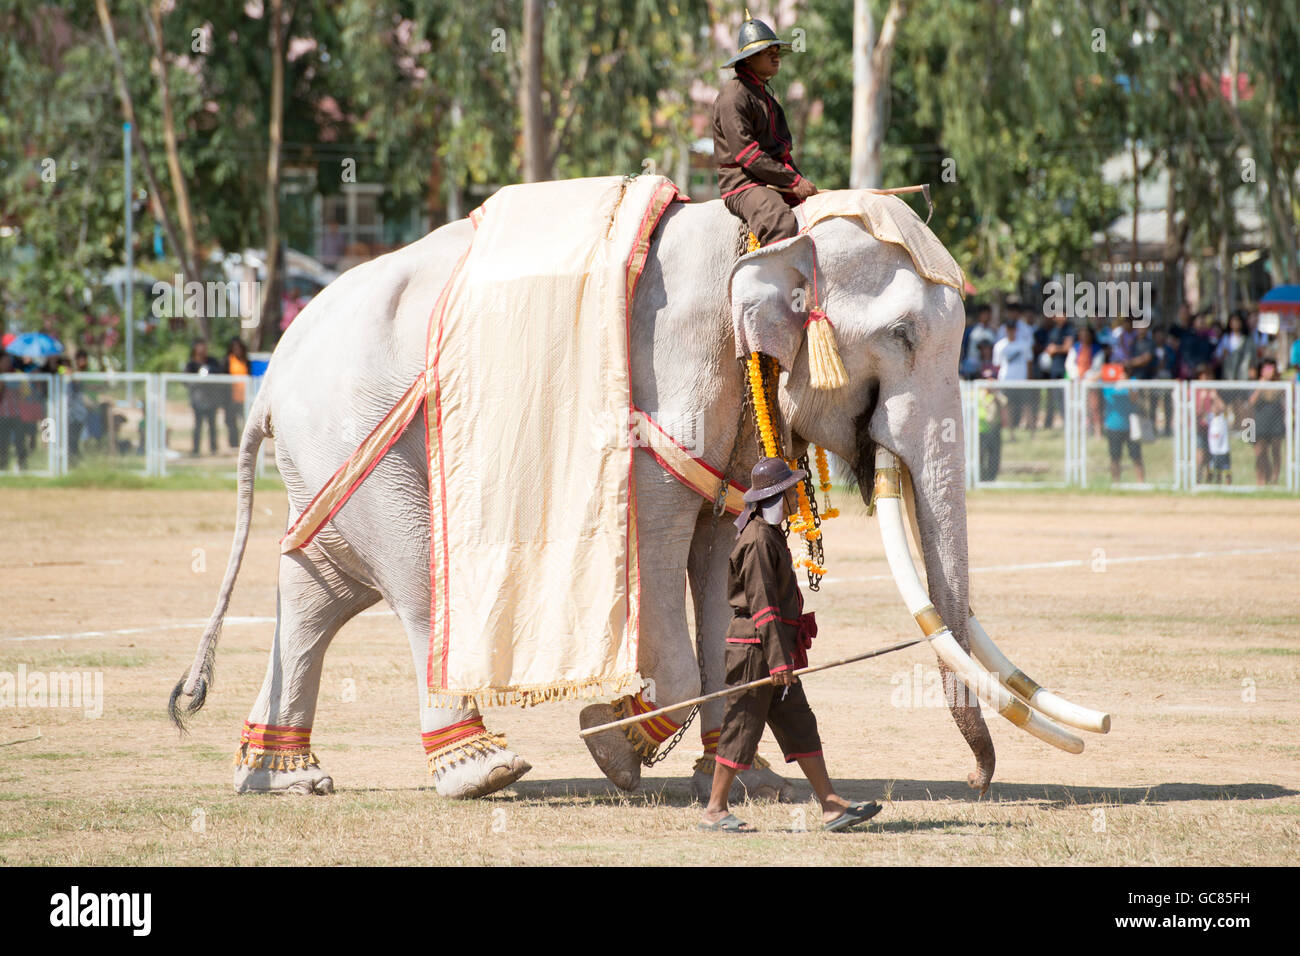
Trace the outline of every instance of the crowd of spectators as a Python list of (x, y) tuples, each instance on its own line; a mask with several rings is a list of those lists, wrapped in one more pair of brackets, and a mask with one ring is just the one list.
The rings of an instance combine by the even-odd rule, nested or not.
[[(27, 470), (29, 462), (53, 436), (42, 434), (43, 423), (49, 419), (49, 380), (44, 376), (94, 372), (87, 351), (78, 351), (72, 358), (63, 353), (36, 361), (0, 351), (0, 406), (0, 473), (8, 472), (15, 464), (19, 472)], [(143, 404), (137, 400), (138, 414), (126, 414), (102, 382), (82, 380), (74, 375), (66, 379), (68, 456), (71, 463), (81, 458), (83, 443), (89, 442), (108, 453), (118, 455), (145, 454)], [(208, 427), (210, 454), (218, 454), (217, 412), (223, 412), (226, 442), (230, 449), (237, 449), (242, 432), (246, 386), (245, 382), (195, 382), (187, 385), (194, 425), (191, 455), (200, 456), (202, 428)], [(183, 372), (200, 375), (216, 374), (247, 375), (251, 369), (246, 345), (237, 337), (231, 339), (222, 358), (209, 356), (206, 341), (195, 341)]]
[[(1254, 445), (1257, 484), (1265, 485), (1279, 482), (1285, 426), (1284, 396), (1280, 391), (1248, 383), (1278, 381), (1280, 367), (1292, 378), (1300, 369), (1300, 339), (1291, 347), (1283, 365), (1272, 336), (1258, 329), (1258, 311), (1236, 310), (1221, 324), (1209, 310), (1194, 312), (1184, 304), (1173, 321), (1160, 327), (1150, 322), (1093, 320), (1077, 321), (1064, 315), (1046, 316), (1014, 300), (1006, 305), (1003, 321), (994, 323), (992, 306), (980, 304), (968, 318), (961, 349), (960, 370), (963, 377), (1007, 382), (1077, 380), (1099, 383), (1087, 391), (1086, 426), (1088, 436), (1107, 439), (1113, 480), (1119, 480), (1125, 450), (1139, 482), (1145, 481), (1141, 442), (1171, 435), (1173, 428), (1173, 394), (1169, 388), (1134, 389), (1120, 381), (1194, 380), (1244, 384), (1196, 390), (1197, 478), (1199, 482), (1232, 482), (1226, 435), (1233, 428)], [(1057, 388), (1014, 387), (981, 392), (978, 412), (982, 481), (996, 477), (1003, 438), (1014, 441), (1017, 427), (1031, 433), (1064, 418), (1064, 390)]]

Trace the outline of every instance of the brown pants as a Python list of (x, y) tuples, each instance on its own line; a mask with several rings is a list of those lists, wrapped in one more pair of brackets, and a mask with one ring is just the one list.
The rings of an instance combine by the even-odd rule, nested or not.
[(798, 235), (798, 224), (793, 209), (786, 203), (784, 195), (776, 190), (761, 185), (746, 189), (723, 200), (724, 204), (729, 211), (743, 219), (759, 241), (761, 246)]
[[(815, 717), (806, 699), (801, 683), (785, 687), (764, 686), (728, 698), (716, 759), (725, 765), (740, 770), (750, 769), (765, 724), (770, 727), (788, 763), (796, 761), (799, 757), (818, 755), (822, 750)], [(760, 644), (727, 643), (726, 647), (727, 685), (733, 686), (760, 679), (769, 675), (766, 658)]]

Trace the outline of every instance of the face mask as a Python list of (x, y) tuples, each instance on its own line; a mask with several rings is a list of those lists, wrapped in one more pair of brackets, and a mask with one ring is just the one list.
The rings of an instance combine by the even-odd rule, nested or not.
[(780, 525), (786, 517), (786, 504), (784, 496), (780, 495), (762, 504), (761, 514), (766, 522), (774, 526)]

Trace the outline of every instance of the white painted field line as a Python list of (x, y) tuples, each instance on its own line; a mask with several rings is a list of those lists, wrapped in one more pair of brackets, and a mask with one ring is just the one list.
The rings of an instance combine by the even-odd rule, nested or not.
[[(1260, 555), (1300, 552), (1300, 545), (1284, 545), (1275, 547), (1230, 549), (1213, 551), (1209, 550), (1149, 555), (1059, 560), (1055, 561), (976, 567), (970, 569), (971, 574), (1053, 569), (1090, 566), (1095, 561), (1099, 561), (1105, 565), (1139, 563), (1172, 560), (1213, 558), (1233, 556)], [(891, 573), (859, 577), (825, 577), (821, 583), (855, 583), (893, 580)]]
[[(122, 636), (178, 630), (187, 630), (205, 627), (208, 622), (207, 618), (202, 618), (141, 627), (107, 630), (97, 630), (60, 634), (30, 635), (26, 636), (0, 637), (0, 643), (57, 640), (72, 640), (90, 638)], [(262, 624), (274, 624), (277, 618), (266, 616), (226, 616), (223, 626)], [(382, 609), (362, 612), (357, 617), (384, 616), (393, 616), (392, 610)]]
[[(76, 639), (121, 636), (177, 630), (186, 630), (205, 627), (208, 620), (204, 618), (135, 628), (87, 631), (74, 633), (0, 637), (0, 643)], [(1300, 545), (1284, 545), (1264, 548), (1246, 548), (1213, 551), (1209, 550), (1151, 555), (1108, 557), (1102, 559), (1106, 565), (1150, 562), (1159, 561), (1289, 553), (1300, 552)], [(1056, 569), (1092, 565), (1093, 558), (979, 567), (971, 568), (970, 573), (1001, 573), (1018, 571)], [(825, 577), (822, 584), (855, 583), (894, 580), (890, 573), (859, 577)], [(227, 616), (224, 625), (275, 624), (275, 618), (264, 616)], [(363, 611), (358, 617), (375, 616), (393, 616), (391, 609)]]

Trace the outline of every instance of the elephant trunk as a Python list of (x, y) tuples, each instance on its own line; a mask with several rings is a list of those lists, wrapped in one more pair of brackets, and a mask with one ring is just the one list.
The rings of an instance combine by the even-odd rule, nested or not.
[[(964, 458), (959, 397), (955, 388), (951, 406), (945, 413), (922, 416), (905, 393), (888, 393), (859, 423), (857, 473), (864, 494), (897, 496), (890, 503), (895, 510), (879, 509), (882, 536), (894, 535), (884, 542), (905, 600), (928, 634), (933, 626), (946, 625), (956, 646), (951, 648), (969, 661), (969, 574), (966, 517)], [(947, 660), (936, 641), (947, 701), (957, 726), (974, 754), (977, 769), (966, 778), (973, 789), (986, 792), (995, 769), (995, 749), (968, 673), (969, 693)], [(913, 478), (917, 526), (928, 580), (928, 597), (915, 578), (902, 523), (900, 462)], [(895, 516), (900, 523), (889, 533), (887, 525)], [(921, 613), (927, 604), (933, 607), (928, 616)], [(906, 572), (894, 565), (906, 562)], [(904, 580), (910, 574), (911, 586)]]
[[(965, 492), (964, 459), (960, 428), (947, 437), (938, 433), (943, 426), (935, 424), (935, 434), (927, 435), (922, 449), (899, 448), (900, 457), (912, 477), (919, 542), (925, 566), (930, 600), (960, 647), (969, 654), (969, 574)], [(950, 667), (940, 659), (946, 698), (955, 722), (974, 755), (977, 769), (967, 777), (969, 785), (983, 793), (992, 781), (995, 765), (995, 750), (976, 695), (967, 693)]]

